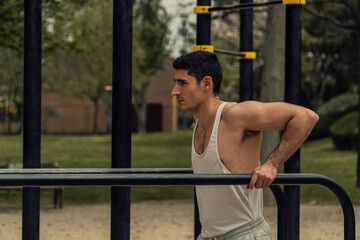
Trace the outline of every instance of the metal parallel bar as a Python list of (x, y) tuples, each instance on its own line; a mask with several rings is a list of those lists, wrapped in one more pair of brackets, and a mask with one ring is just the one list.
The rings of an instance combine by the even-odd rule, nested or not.
[[(253, 99), (253, 60), (249, 59), (239, 59), (240, 64), (239, 87), (240, 85), (239, 94), (239, 100), (240, 102)], [(253, 51), (253, 9), (244, 9), (240, 11), (240, 52)], [(253, 0), (241, 0), (241, 4), (252, 4)]]
[[(302, 8), (301, 5), (288, 5), (286, 8), (286, 28), (285, 51), (285, 101), (292, 104), (301, 105), (301, 27), (302, 18), (301, 13)], [(299, 239), (299, 219), (300, 211), (299, 207), (300, 203), (300, 186), (285, 186), (284, 190), (288, 206), (288, 239), (296, 240)], [(300, 173), (300, 151), (297, 151), (284, 165), (284, 173)]]
[[(132, 10), (133, 12), (132, 0), (113, 0), (113, 80), (112, 103), (112, 146), (111, 150), (112, 156), (112, 168), (131, 168), (131, 118), (132, 104), (131, 100), (132, 86), (131, 82), (132, 74)], [(130, 240), (130, 187), (121, 187), (113, 186), (111, 189), (111, 240)]]
[[(131, 173), (121, 174), (109, 174), (107, 175), (102, 172), (89, 174), (88, 172), (73, 174), (53, 174), (55, 173), (48, 174), (44, 173), (34, 174), (35, 173), (28, 174), (28, 169), (24, 169), (18, 173), (7, 174), (5, 171), (0, 172), (0, 186), (81, 186), (91, 185), (92, 186), (122, 186), (145, 185), (228, 185), (232, 184), (241, 185), (245, 185), (251, 180), (251, 175), (247, 174), (243, 175), (208, 175), (206, 174), (200, 175), (180, 173), (172, 174), (135, 174)], [(331, 190), (335, 194), (339, 200), (344, 214), (344, 240), (355, 240), (355, 216), (352, 203), (348, 195), (344, 189), (332, 179), (318, 174), (278, 174), (277, 178), (274, 180), (273, 185), (285, 185), (316, 184), (324, 186)]]
[(287, 207), (285, 195), (280, 186), (275, 185), (271, 185), (270, 188), (276, 200), (278, 212), (278, 217), (277, 215), (278, 220), (277, 227), (277, 234), (278, 240), (286, 240), (287, 238)]
[(215, 49), (214, 52), (217, 53), (224, 54), (228, 55), (235, 56), (245, 57), (245, 54), (240, 52), (229, 51), (227, 50)]
[(222, 6), (209, 8), (209, 11), (223, 11), (228, 10), (243, 9), (247, 9), (259, 7), (264, 7), (277, 4), (281, 4), (284, 2), (281, 0), (277, 0), (279, 1), (274, 1), (258, 3), (242, 2), (241, 4), (235, 5)]
[(190, 168), (58, 168), (54, 169), (46, 168), (42, 168), (38, 169), (0, 169), (0, 173), (7, 174), (20, 174), (24, 173), (29, 174), (80, 174), (78, 175), (85, 174), (119, 174), (134, 173), (132, 174), (139, 173), (147, 174), (156, 173), (193, 173), (193, 170)]
[[(41, 130), (41, 60), (42, 56), (41, 49), (42, 44), (41, 37), (42, 4), (41, 0), (24, 1), (24, 79), (23, 132), (23, 164), (24, 168), (40, 168), (40, 152)], [(23, 204), (22, 219), (22, 224), (23, 228), (22, 235), (23, 240), (39, 240), (40, 218), (40, 191), (38, 187), (23, 188), (22, 200)]]
[[(104, 171), (95, 172), (93, 168), (91, 174), (85, 168), (83, 172), (71, 173), (55, 173), (51, 171), (48, 173), (42, 169), (19, 169), (16, 173), (12, 171), (7, 174), (7, 170), (0, 170), (0, 186), (84, 186), (88, 185), (95, 186), (121, 186), (144, 185), (230, 185), (234, 184), (239, 185), (247, 185), (251, 178), (251, 174), (203, 174), (181, 173), (132, 173), (104, 174)], [(303, 174), (297, 173), (291, 174), (279, 173), (273, 183), (275, 185), (283, 185), (317, 184), (324, 185), (331, 188), (333, 184), (338, 184), (331, 179), (322, 175), (316, 174)], [(33, 172), (38, 170), (38, 174)]]

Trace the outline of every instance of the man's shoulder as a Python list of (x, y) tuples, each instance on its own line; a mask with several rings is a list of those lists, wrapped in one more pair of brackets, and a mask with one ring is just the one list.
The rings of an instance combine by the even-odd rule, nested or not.
[(232, 117), (235, 115), (235, 116), (239, 114), (244, 114), (249, 111), (252, 110), (258, 106), (261, 102), (250, 100), (248, 101), (244, 101), (239, 103), (233, 102), (229, 102), (224, 108), (223, 112), (224, 116), (230, 115), (228, 116)]

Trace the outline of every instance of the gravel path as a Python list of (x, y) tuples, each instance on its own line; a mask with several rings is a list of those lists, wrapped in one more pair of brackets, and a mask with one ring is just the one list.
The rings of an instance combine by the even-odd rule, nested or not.
[[(182, 240), (193, 239), (193, 205), (192, 201), (152, 201), (131, 204), (131, 240), (172, 240)], [(41, 240), (104, 240), (110, 239), (110, 206), (105, 204), (103, 205), (65, 206), (62, 210), (52, 209), (50, 206), (41, 208), (40, 237)], [(309, 205), (301, 205), (300, 212), (300, 239), (307, 240), (334, 240), (343, 239), (343, 220), (341, 208), (337, 205)], [(8, 206), (0, 205), (0, 239), (9, 240), (21, 240), (21, 217), (22, 213), (19, 206)], [(276, 207), (264, 207), (264, 214), (265, 218), (273, 230), (273, 236), (276, 240)], [(357, 220), (360, 215), (360, 207), (355, 206)], [(357, 233), (360, 229), (359, 224), (356, 225)]]

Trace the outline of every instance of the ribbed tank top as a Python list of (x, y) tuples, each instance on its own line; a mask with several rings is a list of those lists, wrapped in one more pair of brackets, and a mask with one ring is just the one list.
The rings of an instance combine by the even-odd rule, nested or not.
[[(226, 185), (222, 186), (196, 186), (196, 192), (202, 229), (202, 236), (206, 238), (222, 235), (262, 216), (263, 208), (263, 200), (262, 189), (249, 189), (245, 186), (239, 186)], [(194, 147), (194, 138), (198, 123), (195, 124), (192, 143), (192, 165), (194, 174), (231, 174), (221, 161), (218, 152), (217, 144), (218, 128), (220, 121), (222, 111), (227, 102), (223, 102), (220, 106), (217, 111), (210, 139), (208, 145), (202, 154), (197, 154)]]

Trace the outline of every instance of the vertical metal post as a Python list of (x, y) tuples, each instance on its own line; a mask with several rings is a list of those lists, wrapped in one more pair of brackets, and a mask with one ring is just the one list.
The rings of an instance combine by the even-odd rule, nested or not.
[(201, 231), (201, 225), (200, 221), (198, 205), (197, 202), (196, 193), (195, 191), (194, 198), (194, 240), (196, 240), (199, 235), (200, 235)]
[[(301, 5), (288, 5), (286, 8), (286, 35), (285, 58), (285, 101), (289, 103), (300, 105), (301, 89), (301, 25), (302, 17), (301, 13), (302, 9)], [(285, 186), (284, 191), (288, 205), (288, 239), (296, 240), (299, 239), (299, 222), (300, 186)], [(300, 173), (300, 151), (297, 151), (285, 164), (284, 169), (285, 173)]]
[[(196, 45), (211, 45), (211, 14), (197, 14), (197, 20), (196, 39)], [(211, 0), (198, 0), (197, 3), (198, 6), (211, 6)]]
[[(131, 103), (132, 84), (131, 80), (132, 74), (132, 13), (133, 9), (132, 4), (132, 0), (113, 0), (113, 69), (112, 114), (112, 168), (131, 168), (131, 121), (132, 101)], [(111, 240), (130, 240), (130, 187), (111, 187)]]
[[(211, 14), (197, 14), (196, 36), (196, 45), (211, 45)], [(201, 224), (199, 218), (199, 212), (198, 208), (196, 195), (196, 191), (195, 190), (194, 197), (194, 239), (196, 240), (198, 236), (201, 232)], [(211, 6), (211, 0), (197, 0), (197, 6)]]
[[(244, 9), (240, 10), (240, 51), (253, 51), (253, 9), (252, 8), (248, 9)], [(240, 59), (240, 78), (239, 80), (240, 84), (239, 101), (244, 101), (253, 99), (253, 60), (249, 59)], [(241, 0), (240, 3), (252, 3), (254, 0)]]
[[(41, 0), (25, 0), (24, 5), (24, 92), (24, 99), (23, 138), (23, 168), (40, 168), (41, 114), (41, 40), (41, 22), (42, 4)], [(40, 187), (23, 187), (23, 200), (22, 235), (22, 240), (39, 240), (40, 204)]]

